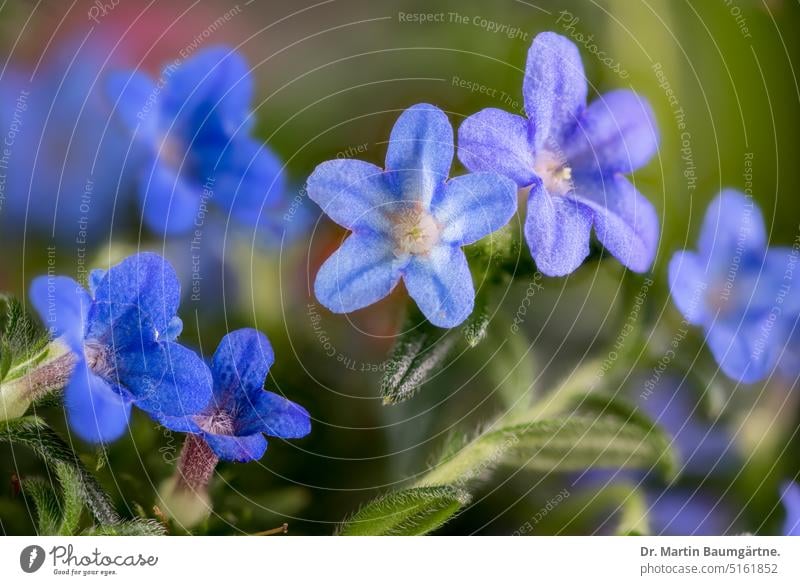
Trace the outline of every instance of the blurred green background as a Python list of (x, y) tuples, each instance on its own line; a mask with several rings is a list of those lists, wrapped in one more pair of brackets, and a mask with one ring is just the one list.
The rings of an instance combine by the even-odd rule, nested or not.
[[(71, 38), (93, 38), (111, 47), (108, 68), (139, 65), (153, 74), (222, 13), (236, 13), (202, 43), (235, 45), (247, 56), (257, 83), (257, 132), (282, 158), (298, 186), (319, 162), (344, 155), (381, 164), (392, 123), (403, 109), (422, 100), (444, 108), (455, 127), (465, 117), (484, 107), (519, 108), (526, 51), (536, 33), (551, 30), (578, 40), (593, 95), (618, 87), (631, 87), (649, 100), (657, 114), (663, 144), (657, 158), (634, 176), (640, 190), (653, 201), (663, 221), (650, 310), (670, 329), (680, 320), (666, 297), (664, 270), (672, 251), (693, 245), (706, 205), (723, 186), (750, 190), (763, 209), (773, 244), (790, 244), (800, 231), (800, 177), (796, 163), (800, 149), (800, 95), (795, 67), (799, 46), (800, 4), (794, 1), (720, 0), (496, 1), (459, 0), (359, 2), (182, 2), (128, 3), (124, 1), (96, 22), (86, 17), (93, 3), (5, 2), (0, 9), (0, 46), (6, 68), (33, 64)], [(482, 360), (463, 353), (414, 400), (396, 408), (380, 405), (380, 371), (402, 318), (404, 292), (351, 316), (334, 316), (315, 303), (310, 288), (316, 269), (344, 235), (323, 218), (294, 244), (260, 249), (225, 232), (225, 271), (210, 276), (204, 287), (224, 287), (223, 294), (183, 303), (184, 341), (209, 355), (226, 331), (249, 325), (265, 331), (275, 345), (277, 360), (266, 386), (305, 406), (315, 418), (311, 437), (295, 442), (272, 441), (263, 461), (246, 465), (221, 464), (211, 493), (216, 513), (202, 530), (212, 534), (255, 533), (288, 521), (292, 534), (327, 534), (362, 503), (424, 469), (453, 429), (472, 430), (502, 410), (504, 400), (484, 372), (474, 376)], [(627, 308), (620, 299), (622, 269), (613, 262), (589, 265), (569, 279), (545, 279), (526, 320), (529, 383), (538, 392), (578, 362), (607, 352)], [(150, 514), (158, 485), (169, 476), (182, 441), (137, 412), (131, 435), (110, 447), (98, 474), (122, 506), (138, 504)], [(542, 477), (499, 471), (464, 514), (442, 531), (449, 534), (511, 534), (567, 481), (556, 476)], [(0, 269), (0, 287), (24, 298), (29, 279), (47, 270), (48, 232), (11, 229), (0, 217), (4, 253)], [(0, 455), (0, 533), (33, 533), (31, 510), (16, 492), (15, 477), (45, 472), (30, 453), (2, 445)], [(794, 400), (749, 435), (746, 425), (736, 435), (745, 451), (758, 443), (768, 458), (787, 459), (782, 475), (800, 470), (797, 440), (789, 445), (797, 408)], [(134, 208), (121, 206), (115, 217), (113, 238), (90, 251), (99, 267), (137, 248), (164, 251), (168, 245), (143, 229)], [(776, 513), (774, 495), (750, 496), (762, 468), (756, 463), (733, 488), (746, 512), (742, 525), (775, 530), (763, 517)], [(589, 512), (580, 516), (577, 501), (536, 527), (536, 532), (588, 533), (603, 529)], [(512, 314), (528, 287), (525, 281), (506, 290), (506, 312)], [(57, 272), (75, 275), (74, 256), (67, 251), (57, 255)], [(60, 407), (51, 407), (42, 414), (68, 436)], [(104, 459), (74, 438), (76, 448), (91, 465)], [(406, 14), (443, 15), (432, 22), (404, 22)], [(314, 206), (303, 196), (299, 204), (310, 211)]]

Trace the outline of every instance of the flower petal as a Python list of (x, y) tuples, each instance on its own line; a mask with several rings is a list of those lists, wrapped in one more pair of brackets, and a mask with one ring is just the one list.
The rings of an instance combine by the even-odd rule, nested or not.
[(133, 307), (140, 315), (131, 319), (138, 319), (142, 324), (146, 321), (152, 324), (159, 336), (168, 330), (177, 312), (180, 300), (180, 285), (173, 267), (160, 255), (148, 252), (144, 252), (130, 256), (108, 270), (96, 288), (95, 295), (97, 303), (108, 303), (117, 307), (102, 313), (116, 320)]
[(793, 482), (786, 482), (783, 487), (781, 498), (785, 511), (785, 517), (782, 532), (783, 536), (800, 536), (800, 485)]
[(800, 268), (800, 252), (794, 248), (784, 247), (770, 247), (764, 256), (763, 263), (759, 270), (758, 279), (751, 303), (752, 307), (767, 311), (778, 309), (785, 315), (800, 315), (800, 292), (794, 275)]
[(334, 254), (328, 258), (318, 272), (315, 283), (315, 293), (319, 301), (330, 310), (336, 313), (346, 313), (368, 306), (387, 296), (399, 281), (402, 268), (408, 260), (396, 258), (391, 241), (372, 232), (352, 233)]
[(394, 192), (401, 194), (403, 200), (420, 201), (427, 208), (435, 192), (448, 178), (453, 158), (454, 148), (453, 129), (445, 113), (433, 105), (422, 103), (409, 108), (399, 117), (392, 130), (386, 158), (386, 170), (390, 172), (390, 179), (395, 187)]
[(158, 237), (185, 233), (193, 227), (197, 218), (203, 192), (203, 185), (197, 185), (160, 160), (156, 160), (149, 171), (146, 166), (140, 177), (139, 184), (139, 197), (144, 223)]
[(73, 350), (77, 352), (82, 352), (86, 319), (92, 300), (86, 290), (77, 282), (70, 278), (61, 276), (41, 276), (33, 280), (30, 287), (29, 296), (35, 309), (44, 323), (50, 330), (54, 337), (62, 336)]
[(172, 431), (186, 433), (199, 434), (203, 432), (199, 425), (197, 423), (193, 415), (181, 416), (158, 415), (157, 413), (148, 413), (152, 418), (162, 426)]
[(362, 161), (349, 159), (338, 159), (325, 162), (317, 166), (307, 182), (308, 196), (336, 223), (350, 230), (368, 229), (385, 234), (390, 228), (384, 211), (398, 200), (383, 170), (376, 166)]
[(576, 270), (589, 254), (589, 245), (593, 215), (592, 210), (581, 202), (569, 197), (551, 196), (544, 188), (541, 182), (537, 180), (532, 186), (529, 194), (527, 216), (525, 226), (525, 236), (538, 269), (544, 274), (550, 276), (564, 276)]
[(274, 362), (274, 353), (268, 338), (262, 333), (254, 329), (241, 329), (228, 334), (221, 341), (212, 360), (211, 369), (213, 375), (215, 400), (218, 407), (225, 407), (234, 410), (236, 405), (221, 404), (220, 401), (226, 402), (232, 399), (244, 405), (250, 404), (250, 396), (263, 393), (264, 383), (270, 368)]
[(708, 284), (706, 272), (697, 254), (689, 251), (682, 251), (674, 254), (669, 264), (669, 286), (673, 301), (687, 322), (697, 325), (703, 323), (709, 317), (704, 300)]
[(114, 111), (129, 132), (137, 131), (142, 132), (149, 136), (155, 131), (158, 119), (157, 110), (152, 103), (155, 95), (157, 95), (155, 83), (143, 73), (134, 70), (113, 72), (106, 77), (106, 87), (109, 99), (115, 107)]
[(214, 435), (206, 433), (204, 437), (209, 446), (221, 460), (241, 462), (248, 462), (258, 460), (262, 458), (267, 448), (267, 441), (261, 433), (251, 435), (242, 437), (219, 435)]
[(576, 127), (567, 139), (564, 148), (565, 155), (574, 169), (584, 169), (603, 174), (622, 173), (629, 173), (645, 165), (657, 152), (659, 141), (657, 126), (652, 109), (646, 100), (630, 90), (618, 90), (606, 93), (591, 103), (580, 116)]
[(253, 95), (253, 81), (248, 64), (242, 56), (231, 47), (217, 46), (198, 51), (193, 57), (177, 65), (168, 65), (161, 77), (168, 80), (162, 94), (161, 110), (167, 117), (174, 118), (176, 127), (190, 138), (198, 132), (198, 140), (204, 136), (216, 137), (220, 135), (229, 136), (243, 125), (248, 128), (251, 124), (250, 107)]
[(441, 241), (462, 246), (472, 243), (499, 229), (507, 224), (516, 211), (517, 205), (517, 187), (513, 181), (501, 175), (487, 172), (464, 175), (448, 181), (443, 191), (435, 197), (431, 205), (432, 214), (443, 227), (440, 235)]
[(564, 136), (570, 133), (586, 103), (588, 88), (580, 55), (576, 45), (566, 38), (551, 32), (545, 32), (536, 36), (529, 50), (523, 87), (523, 94), (526, 112), (533, 125), (536, 146), (541, 147), (550, 139), (557, 144), (561, 144)]
[(652, 265), (657, 249), (659, 233), (659, 221), (653, 205), (643, 196), (636, 189), (628, 179), (618, 174), (611, 176), (576, 180), (576, 197), (585, 205), (594, 211), (594, 227), (599, 240), (609, 252), (624, 265), (635, 272), (646, 272)]
[(414, 300), (422, 312), (433, 325), (444, 328), (452, 328), (462, 323), (473, 310), (475, 293), (470, 270), (463, 252), (459, 247), (444, 244), (434, 247), (427, 256), (418, 255), (413, 257), (403, 272), (403, 278), (409, 294)]
[(731, 322), (718, 320), (709, 326), (706, 333), (706, 342), (720, 367), (725, 374), (733, 379), (746, 384), (758, 382), (770, 373), (776, 362), (780, 352), (780, 343), (783, 331), (768, 325), (766, 319), (755, 319), (739, 322)]
[(724, 275), (735, 261), (736, 257), (748, 252), (762, 254), (767, 244), (767, 238), (761, 211), (752, 199), (737, 191), (729, 189), (721, 192), (708, 206), (701, 229), (699, 241), (699, 251), (708, 259), (711, 266), (720, 274)]
[(71, 429), (83, 440), (93, 443), (107, 443), (115, 440), (124, 434), (128, 426), (131, 407), (130, 403), (112, 389), (110, 385), (90, 370), (84, 362), (79, 362), (65, 391), (65, 404)]
[(492, 108), (487, 108), (467, 118), (458, 128), (458, 158), (470, 172), (491, 171), (502, 174), (514, 180), (519, 187), (528, 186), (535, 181), (533, 147), (529, 141), (529, 123), (525, 118)]
[(210, 371), (202, 359), (192, 351), (174, 342), (166, 342), (155, 344), (144, 344), (138, 349), (129, 348), (126, 352), (116, 356), (115, 381), (129, 393), (138, 407), (147, 412), (157, 419), (162, 416), (185, 416), (199, 413), (210, 404), (212, 396), (212, 379)]
[(210, 168), (216, 168), (213, 190), (215, 203), (227, 210), (236, 222), (243, 226), (258, 227), (276, 219), (270, 217), (272, 202), (283, 198), (286, 184), (282, 163), (274, 153), (258, 141), (243, 137), (239, 137), (228, 144), (219, 158), (211, 163)]
[(250, 394), (251, 402), (246, 406), (241, 404), (242, 412), (237, 419), (237, 433), (244, 435), (263, 432), (270, 436), (278, 437), (287, 439), (304, 437), (310, 433), (311, 429), (310, 415), (303, 407), (275, 393), (261, 390)]

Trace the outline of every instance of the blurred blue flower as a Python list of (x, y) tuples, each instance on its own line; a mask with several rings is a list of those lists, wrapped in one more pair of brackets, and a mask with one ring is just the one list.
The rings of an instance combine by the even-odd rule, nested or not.
[(109, 442), (121, 436), (127, 428), (132, 403), (155, 417), (196, 413), (211, 400), (211, 379), (206, 365), (195, 353), (174, 342), (183, 325), (176, 315), (181, 288), (172, 268), (163, 258), (151, 253), (142, 253), (130, 257), (107, 271), (93, 271), (90, 292), (70, 278), (61, 276), (43, 276), (34, 280), (29, 291), (32, 304), (53, 333), (64, 340), (79, 358), (65, 393), (65, 402), (71, 426), (80, 437), (91, 442)]
[(475, 295), (471, 274), (461, 246), (475, 242), (506, 224), (516, 211), (516, 188), (512, 181), (495, 173), (479, 173), (448, 179), (453, 156), (453, 131), (446, 115), (440, 109), (428, 104), (418, 104), (406, 110), (398, 119), (391, 133), (384, 169), (360, 160), (338, 159), (320, 164), (308, 179), (308, 194), (332, 220), (353, 232), (321, 268), (315, 281), (315, 293), (321, 303), (334, 312), (345, 313), (365, 307), (387, 296), (402, 278), (410, 295), (430, 322), (439, 327), (453, 327), (464, 321), (473, 309)]
[(657, 151), (659, 139), (652, 110), (645, 100), (629, 90), (618, 90), (604, 94), (587, 106), (587, 82), (578, 49), (570, 40), (553, 33), (543, 33), (536, 36), (529, 50), (523, 87), (526, 118), (490, 107), (467, 118), (459, 128), (459, 160), (471, 171), (495, 171), (512, 178), (521, 189), (529, 189), (525, 234), (533, 257), (540, 271), (551, 276), (567, 275), (577, 269), (588, 255), (592, 225), (600, 242), (624, 265), (637, 272), (648, 271), (655, 256), (659, 231), (658, 218), (653, 207), (624, 175), (646, 164)]
[(782, 534), (785, 536), (800, 536), (800, 485), (793, 482), (787, 482), (783, 487), (782, 500), (786, 514), (783, 526)]
[(735, 515), (727, 502), (703, 490), (691, 490), (684, 488), (668, 488), (659, 494), (651, 490), (647, 491), (648, 512), (651, 534), (662, 536), (711, 536), (735, 533), (734, 522)]
[(280, 160), (260, 142), (250, 137), (254, 119), (250, 109), (253, 98), (253, 81), (247, 64), (240, 54), (227, 47), (215, 47), (200, 51), (189, 60), (167, 64), (157, 82), (138, 71), (122, 71), (108, 76), (108, 88), (120, 119), (131, 133), (144, 161), (138, 168), (138, 188), (144, 223), (160, 236), (183, 233), (203, 226), (210, 209), (216, 208), (224, 213), (223, 219), (259, 232), (279, 229), (282, 218), (276, 216), (273, 208), (284, 200), (285, 181)]
[(213, 379), (213, 400), (202, 413), (192, 416), (163, 416), (160, 421), (168, 428), (181, 432), (201, 434), (209, 446), (220, 459), (233, 461), (246, 462), (261, 459), (268, 445), (264, 435), (282, 438), (302, 438), (310, 432), (310, 417), (305, 409), (277, 394), (264, 390), (264, 382), (274, 359), (274, 353), (267, 337), (254, 329), (243, 329), (228, 334), (221, 342), (212, 360), (211, 368)]
[(669, 265), (669, 282), (673, 301), (689, 323), (703, 327), (707, 344), (723, 372), (733, 379), (745, 383), (752, 383), (767, 377), (780, 359), (797, 315), (800, 311), (800, 297), (792, 283), (793, 267), (797, 262), (797, 254), (790, 248), (767, 248), (767, 237), (761, 212), (751, 199), (734, 190), (724, 190), (708, 207), (701, 230), (697, 252), (683, 251), (674, 254)]
[(666, 377), (647, 394), (640, 397), (637, 404), (646, 414), (672, 437), (672, 446), (675, 450), (681, 465), (681, 474), (690, 473), (704, 478), (710, 472), (720, 475), (726, 471), (738, 470), (740, 467), (735, 442), (721, 420), (710, 421), (701, 417), (702, 410), (701, 399), (689, 384), (681, 383), (676, 378)]
[(125, 132), (109, 123), (111, 108), (101, 84), (108, 53), (106, 43), (90, 40), (83, 43), (72, 42), (51, 48), (41, 66), (27, 68), (17, 62), (5, 70), (0, 81), (0, 139), (6, 147), (0, 159), (0, 214), (5, 232), (16, 236), (23, 231), (72, 243), (80, 250), (105, 241), (110, 233), (114, 211), (124, 210), (130, 193), (126, 162), (129, 142)]

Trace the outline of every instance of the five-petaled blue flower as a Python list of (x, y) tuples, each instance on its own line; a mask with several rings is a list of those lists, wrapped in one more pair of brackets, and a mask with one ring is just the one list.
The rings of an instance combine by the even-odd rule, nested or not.
[(684, 251), (674, 254), (669, 265), (669, 283), (674, 302), (689, 323), (703, 327), (710, 350), (725, 374), (743, 383), (752, 383), (766, 377), (784, 357), (785, 347), (800, 309), (800, 296), (792, 282), (792, 268), (798, 261), (791, 248), (767, 247), (767, 236), (760, 210), (747, 196), (732, 190), (724, 190), (708, 207), (701, 230), (697, 252)]
[(260, 459), (268, 446), (264, 434), (281, 438), (302, 438), (310, 432), (310, 418), (308, 412), (300, 406), (275, 393), (264, 390), (264, 383), (269, 370), (274, 361), (274, 354), (267, 337), (254, 329), (243, 329), (231, 333), (223, 338), (212, 360), (211, 369), (213, 380), (213, 399), (206, 409), (197, 415), (178, 417), (164, 416), (160, 420), (164, 426), (176, 431), (200, 434), (218, 457), (224, 460), (246, 462)]
[(406, 110), (398, 119), (391, 133), (384, 170), (370, 163), (349, 159), (332, 160), (318, 166), (307, 181), (308, 194), (332, 220), (353, 232), (324, 264), (316, 277), (315, 292), (321, 303), (334, 312), (343, 313), (359, 309), (386, 297), (402, 278), (410, 295), (430, 322), (439, 327), (453, 327), (464, 321), (473, 309), (475, 295), (471, 274), (461, 246), (472, 243), (504, 226), (516, 211), (516, 188), (513, 182), (499, 174), (487, 172), (465, 175), (448, 180), (454, 149), (452, 127), (443, 111), (429, 104), (418, 104)]
[(800, 536), (800, 485), (793, 482), (788, 482), (783, 486), (782, 501), (786, 514), (784, 520), (782, 534), (785, 536)]
[(94, 271), (91, 276), (91, 294), (71, 278), (60, 276), (43, 276), (34, 280), (29, 291), (32, 304), (53, 333), (63, 339), (77, 356), (77, 364), (65, 391), (65, 402), (71, 427), (82, 438), (91, 442), (109, 442), (119, 437), (127, 428), (132, 403), (155, 417), (193, 413), (205, 407), (211, 399), (211, 381), (207, 366), (194, 352), (174, 342), (183, 325), (176, 314), (181, 289), (172, 267), (159, 255), (142, 253), (130, 257), (107, 271)]
[(189, 60), (166, 67), (158, 84), (139, 71), (118, 72), (109, 76), (108, 85), (121, 119), (133, 133), (144, 163), (139, 174), (139, 192), (144, 221), (152, 230), (161, 235), (181, 233), (203, 224), (208, 206), (215, 205), (241, 225), (261, 230), (272, 230), (272, 202), (284, 196), (284, 178), (281, 161), (262, 144), (249, 136), (254, 121), (250, 108), (253, 92), (253, 81), (246, 62), (237, 52), (225, 47), (216, 47), (201, 51)]
[(526, 118), (493, 108), (485, 109), (466, 119), (459, 128), (459, 158), (470, 171), (497, 171), (513, 179), (521, 189), (529, 189), (525, 235), (535, 262), (542, 273), (552, 276), (566, 275), (577, 269), (589, 254), (591, 227), (605, 248), (627, 267), (640, 273), (648, 270), (655, 256), (659, 230), (658, 218), (653, 207), (624, 175), (646, 164), (657, 150), (658, 136), (652, 111), (648, 104), (632, 91), (618, 90), (604, 94), (587, 106), (587, 82), (578, 50), (572, 42), (554, 33), (542, 33), (535, 38), (529, 51), (523, 87)]

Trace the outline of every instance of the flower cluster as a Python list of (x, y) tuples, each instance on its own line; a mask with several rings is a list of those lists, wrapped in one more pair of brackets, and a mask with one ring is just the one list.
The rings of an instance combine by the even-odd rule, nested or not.
[(310, 432), (310, 417), (303, 408), (278, 395), (263, 390), (264, 379), (274, 359), (270, 343), (264, 335), (254, 330), (235, 331), (224, 338), (210, 368), (193, 351), (175, 342), (183, 327), (177, 312), (181, 287), (172, 267), (159, 255), (140, 252), (106, 271), (93, 271), (89, 292), (69, 277), (54, 276), (38, 277), (31, 285), (31, 301), (42, 318), (77, 357), (77, 364), (66, 387), (65, 401), (71, 428), (82, 438), (91, 442), (106, 443), (119, 438), (127, 428), (133, 404), (170, 429), (201, 436), (220, 459), (246, 461), (261, 459), (267, 445), (262, 433), (284, 438), (301, 438)]
[(447, 181), (453, 156), (453, 134), (444, 112), (424, 103), (408, 109), (398, 120), (390, 136), (385, 169), (357, 160), (335, 160), (320, 164), (308, 180), (308, 193), (334, 221), (353, 232), (336, 254), (329, 258), (318, 274), (314, 290), (320, 302), (334, 312), (349, 312), (383, 299), (402, 278), (410, 295), (432, 324), (451, 328), (463, 322), (473, 309), (474, 293), (469, 267), (460, 247), (474, 242), (507, 224), (516, 210), (516, 190), (528, 191), (525, 235), (539, 271), (552, 276), (566, 275), (578, 268), (588, 255), (592, 226), (603, 246), (633, 271), (647, 271), (654, 259), (659, 229), (654, 208), (623, 175), (644, 165), (656, 152), (658, 139), (651, 110), (645, 101), (630, 91), (615, 91), (586, 106), (587, 83), (576, 46), (556, 33), (538, 34), (530, 50), (523, 89), (528, 119), (491, 108), (467, 118), (458, 130), (460, 161), (473, 173)]

